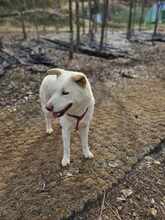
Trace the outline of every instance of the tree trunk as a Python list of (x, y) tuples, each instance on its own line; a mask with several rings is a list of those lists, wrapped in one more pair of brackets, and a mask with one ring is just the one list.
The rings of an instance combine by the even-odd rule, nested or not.
[(37, 39), (41, 38), (40, 37), (38, 23), (38, 18), (37, 20), (36, 15), (34, 19), (35, 19), (34, 23), (35, 21), (35, 26)]
[(160, 6), (160, 2), (161, 1), (157, 0), (157, 7), (156, 16), (154, 28), (153, 37), (156, 36), (157, 32), (158, 25), (159, 19)]
[(139, 24), (139, 31), (143, 30), (142, 29), (142, 25), (144, 21), (144, 10), (145, 4), (145, 0), (142, 0), (141, 10), (141, 14)]
[(104, 7), (103, 14), (102, 23), (101, 30), (100, 45), (100, 51), (102, 49), (104, 41), (105, 29), (107, 20), (108, 10), (109, 6), (108, 8), (109, 2), (109, 0), (104, 0)]
[(4, 38), (0, 37), (0, 51), (4, 50), (3, 49), (3, 39)]
[[(34, 27), (35, 25), (37, 39), (41, 38), (40, 37), (39, 34), (38, 22), (38, 18), (36, 17), (36, 13), (33, 17), (34, 19)], [(34, 10), (36, 7), (36, 0), (34, 0), (32, 1), (33, 5)]]
[[(26, 32), (25, 19), (24, 14), (21, 10), (20, 15), (22, 29), (23, 37), (24, 40), (28, 39), (27, 38), (27, 32)], [(23, 8), (24, 12), (26, 9), (26, 5), (25, 0), (23, 0)]]
[(25, 41), (27, 38), (27, 36), (25, 24), (24, 14), (21, 12), (20, 15), (21, 24), (22, 28), (23, 38)]
[(61, 9), (61, 1), (60, 0), (56, 0), (55, 4), (55, 8), (59, 9), (60, 11)]
[(132, 25), (132, 31), (131, 29), (132, 33), (134, 33), (136, 22), (136, 12), (137, 0), (134, 0), (133, 3), (133, 12)]
[(88, 34), (89, 32), (90, 42), (92, 39), (92, 17), (91, 4), (91, 0), (88, 0), (89, 14), (89, 29)]
[(80, 19), (79, 12), (79, 0), (76, 0), (76, 43), (77, 49), (80, 43), (80, 24), (79, 17)]
[(69, 0), (69, 19), (70, 33), (70, 44), (69, 55), (69, 59), (73, 59), (73, 19), (72, 4), (72, 0)]
[(95, 20), (93, 21), (94, 23), (93, 27), (94, 25), (94, 31), (96, 34), (97, 30), (97, 21), (96, 16), (99, 11), (99, 0), (94, 0), (94, 2), (95, 8), (97, 13), (95, 13)]
[[(43, 13), (46, 14), (46, 12), (47, 6), (45, 1), (43, 1), (42, 5)], [(43, 25), (43, 34), (46, 34), (47, 32), (45, 22)]]
[(82, 16), (83, 20), (82, 25), (83, 34), (85, 34), (85, 11), (84, 0), (81, 0)]
[(127, 34), (127, 39), (129, 40), (131, 38), (132, 30), (132, 22), (133, 12), (134, 0), (130, 0), (130, 4), (129, 15), (128, 25)]

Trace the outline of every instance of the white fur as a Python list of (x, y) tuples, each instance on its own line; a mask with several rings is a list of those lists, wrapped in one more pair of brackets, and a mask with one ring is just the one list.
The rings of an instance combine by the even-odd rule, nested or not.
[[(69, 103), (73, 104), (71, 108), (60, 118), (60, 122), (62, 129), (62, 135), (64, 151), (63, 152), (62, 166), (67, 166), (70, 162), (70, 138), (71, 130), (75, 128), (77, 120), (67, 115), (68, 113), (80, 116), (84, 113), (88, 107), (88, 110), (84, 117), (81, 121), (79, 125), (80, 138), (81, 140), (83, 154), (85, 158), (93, 158), (93, 155), (89, 149), (88, 140), (88, 134), (90, 122), (94, 111), (94, 107), (95, 101), (92, 92), (90, 84), (88, 80), (84, 74), (71, 71), (59, 70), (63, 73), (59, 76), (53, 75), (47, 75), (43, 80), (41, 84), (40, 91), (41, 106), (45, 116), (46, 126), (46, 132), (50, 134), (53, 132), (51, 121), (51, 116), (52, 112), (49, 112), (46, 108), (46, 106), (53, 106), (53, 111), (56, 112), (60, 111), (66, 107)], [(74, 76), (78, 74), (79, 76), (80, 74), (84, 76), (86, 80), (86, 85), (84, 88), (77, 84), (72, 78)], [(63, 89), (70, 93), (67, 95), (62, 95)]]

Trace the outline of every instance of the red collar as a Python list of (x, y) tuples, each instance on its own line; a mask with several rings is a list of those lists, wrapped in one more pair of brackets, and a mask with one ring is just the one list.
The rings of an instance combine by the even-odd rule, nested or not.
[(67, 115), (76, 119), (77, 119), (77, 121), (75, 129), (78, 130), (79, 128), (79, 124), (82, 119), (83, 119), (86, 114), (88, 110), (88, 107), (87, 107), (84, 113), (80, 116), (75, 115), (71, 114), (68, 113)]

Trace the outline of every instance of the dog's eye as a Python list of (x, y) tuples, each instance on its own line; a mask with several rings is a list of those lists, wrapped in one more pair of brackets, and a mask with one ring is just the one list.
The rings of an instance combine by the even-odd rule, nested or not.
[(62, 91), (62, 95), (68, 95), (70, 93), (64, 90)]

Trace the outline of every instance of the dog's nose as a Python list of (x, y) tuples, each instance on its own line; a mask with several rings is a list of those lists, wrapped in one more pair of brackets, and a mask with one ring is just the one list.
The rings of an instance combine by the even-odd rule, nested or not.
[(51, 104), (47, 105), (46, 104), (46, 109), (51, 112), (53, 111), (53, 105)]

